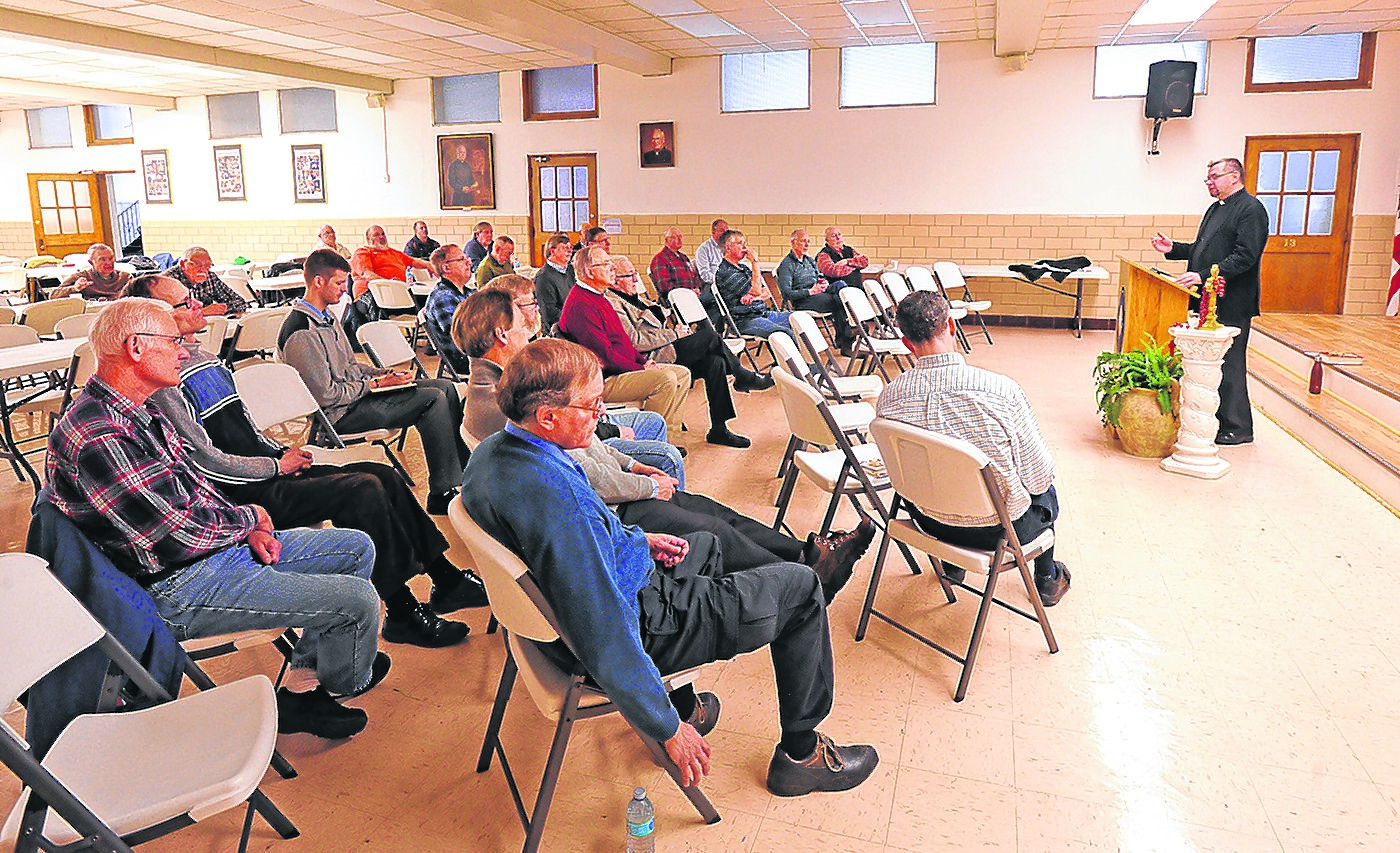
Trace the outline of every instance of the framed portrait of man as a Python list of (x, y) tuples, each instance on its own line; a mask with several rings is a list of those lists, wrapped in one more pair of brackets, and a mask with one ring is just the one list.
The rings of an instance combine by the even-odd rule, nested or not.
[(640, 159), (642, 168), (652, 168), (673, 167), (675, 163), (675, 138), (673, 122), (640, 123)]
[(491, 133), (463, 135), (443, 135), (438, 137), (440, 208), (446, 210), (494, 209), (496, 205), (494, 182), (494, 162)]

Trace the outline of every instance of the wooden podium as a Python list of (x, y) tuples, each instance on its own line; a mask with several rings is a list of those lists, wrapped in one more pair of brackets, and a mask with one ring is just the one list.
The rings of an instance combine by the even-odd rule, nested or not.
[(1120, 298), (1118, 318), (1117, 352), (1145, 347), (1145, 335), (1151, 335), (1159, 345), (1166, 346), (1172, 339), (1169, 330), (1171, 326), (1186, 321), (1191, 292), (1170, 278), (1132, 261), (1120, 257)]

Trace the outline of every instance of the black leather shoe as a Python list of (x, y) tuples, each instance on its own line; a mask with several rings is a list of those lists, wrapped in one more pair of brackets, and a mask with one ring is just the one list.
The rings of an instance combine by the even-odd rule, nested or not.
[(367, 726), (367, 713), (360, 709), (345, 707), (336, 702), (322, 685), (311, 691), (294, 693), (284, 688), (277, 691), (276, 700), (278, 711), (278, 732), (282, 734), (307, 733), (326, 739), (341, 739), (348, 738), (362, 731)]
[(428, 605), (436, 614), (446, 614), (467, 608), (477, 608), (489, 606), (489, 601), (483, 581), (474, 571), (466, 570), (461, 573), (461, 581), (446, 592), (434, 584)]
[(800, 761), (790, 758), (780, 747), (776, 748), (768, 770), (767, 787), (775, 796), (794, 797), (818, 791), (831, 792), (849, 790), (859, 785), (869, 777), (878, 764), (878, 754), (873, 746), (865, 745), (838, 746), (827, 736), (817, 732), (817, 745), (812, 755)]
[(457, 644), (467, 637), (471, 627), (463, 623), (445, 620), (432, 613), (428, 606), (420, 603), (401, 619), (385, 618), (382, 631), (383, 639), (388, 642), (410, 644), (427, 648), (441, 648)]
[(869, 547), (875, 535), (876, 527), (871, 519), (863, 519), (855, 530), (831, 536), (824, 544), (821, 539), (815, 540), (816, 547), (825, 551), (811, 567), (821, 580), (824, 600), (828, 606), (836, 594), (849, 580), (857, 563)]
[(391, 666), (391, 658), (382, 651), (378, 651), (372, 665), (370, 678), (364, 687), (346, 694), (336, 697), (342, 699), (358, 697), (367, 693), (383, 681)]
[(749, 371), (736, 376), (733, 383), (734, 390), (743, 393), (749, 393), (753, 391), (761, 391), (774, 387), (775, 379), (770, 375)]
[(1051, 607), (1058, 603), (1070, 589), (1071, 582), (1070, 573), (1062, 562), (1054, 561), (1059, 575), (1054, 579), (1036, 577), (1036, 585), (1043, 607)]
[(945, 577), (950, 583), (957, 584), (963, 583), (966, 577), (966, 570), (960, 567), (944, 563), (943, 568), (943, 573)]
[(1223, 446), (1235, 446), (1253, 443), (1254, 438), (1252, 433), (1222, 432), (1215, 437), (1215, 444)]
[(703, 737), (713, 731), (719, 720), (721, 712), (721, 703), (719, 697), (712, 692), (696, 693), (696, 701), (694, 709), (685, 722), (691, 725)]
[(750, 447), (752, 443), (750, 439), (741, 435), (734, 433), (726, 427), (718, 430), (712, 429), (706, 437), (707, 443), (741, 449)]
[(430, 494), (427, 499), (426, 510), (429, 515), (435, 515), (442, 516), (447, 514), (449, 504), (460, 492), (459, 488), (455, 487), (445, 492), (441, 493)]

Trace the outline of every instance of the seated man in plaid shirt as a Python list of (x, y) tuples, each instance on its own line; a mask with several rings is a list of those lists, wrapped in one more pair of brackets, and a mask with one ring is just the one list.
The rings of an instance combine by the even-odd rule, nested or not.
[(701, 292), (702, 283), (697, 274), (694, 264), (681, 250), (683, 246), (683, 236), (679, 227), (671, 226), (663, 234), (664, 246), (652, 259), (649, 269), (649, 274), (659, 296), (668, 302), (667, 295), (674, 288), (682, 287)]
[(238, 315), (247, 311), (251, 306), (247, 300), (235, 292), (212, 271), (212, 259), (208, 251), (202, 247), (192, 246), (185, 251), (176, 266), (165, 273), (187, 287), (195, 298), (203, 304), (203, 312), (206, 316), (217, 315)]
[(118, 299), (99, 314), (88, 337), (97, 357), (97, 371), (51, 433), (46, 468), (47, 490), (52, 503), (151, 595), (159, 614), (179, 640), (247, 630), (290, 627), (305, 629), (293, 655), (291, 675), (277, 694), (280, 733), (308, 732), (324, 738), (349, 738), (366, 727), (366, 712), (340, 705), (331, 695), (352, 696), (368, 691), (388, 672), (390, 659), (376, 650), (381, 605), (369, 578), (376, 553), (369, 536), (358, 530), (275, 529), (264, 507), (231, 503), (197, 470), (175, 431), (149, 399), (158, 390), (180, 384), (180, 365), (190, 357), (169, 306), (151, 299)]
[(476, 291), (470, 269), (470, 262), (461, 248), (451, 242), (434, 250), (429, 259), (441, 279), (429, 296), (423, 313), (425, 322), (432, 330), (434, 343), (443, 359), (447, 360), (458, 376), (467, 376), (470, 367), (469, 358), (454, 344), (451, 333), (453, 316), (457, 308), (466, 297)]
[[(918, 358), (915, 365), (886, 386), (877, 400), (876, 415), (970, 442), (989, 457), (1018, 538), (1026, 544), (1054, 525), (1059, 507), (1053, 480), (1055, 466), (1023, 389), (1011, 378), (967, 365), (955, 340), (948, 302), (939, 294), (919, 290), (904, 299), (897, 308), (897, 321), (909, 349)], [(911, 517), (925, 531), (952, 544), (976, 548), (994, 548), (1003, 531), (996, 516), (981, 518), (933, 518), (910, 506)], [(1070, 588), (1070, 575), (1064, 564), (1053, 559), (1053, 546), (1034, 559), (1035, 580), (1041, 600), (1046, 608), (1059, 602)], [(955, 567), (944, 569), (951, 581), (960, 582), (965, 571)]]

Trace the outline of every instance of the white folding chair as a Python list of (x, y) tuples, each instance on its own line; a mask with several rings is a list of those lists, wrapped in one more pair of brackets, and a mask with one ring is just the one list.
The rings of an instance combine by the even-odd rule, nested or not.
[(898, 327), (895, 315), (895, 302), (881, 282), (876, 280), (868, 279), (863, 282), (863, 288), (872, 304), (879, 313), (879, 325), (885, 334), (898, 335)]
[[(828, 409), (839, 430), (853, 441), (861, 441), (874, 416), (874, 409), (868, 404), (855, 400), (848, 402), (838, 400), (828, 403)], [(787, 366), (788, 370), (810, 384), (821, 394), (822, 389), (796, 345), (786, 333), (778, 332), (771, 336), (769, 340), (778, 364)], [(781, 479), (788, 471), (788, 467), (800, 445), (800, 439), (794, 434), (790, 438), (776, 475)], [(861, 379), (871, 379), (883, 386), (878, 377), (855, 377)]]
[(216, 356), (222, 351), (224, 343), (228, 336), (229, 318), (219, 315), (214, 315), (206, 318), (206, 328), (194, 335), (199, 342), (202, 349)]
[[(699, 324), (709, 322), (709, 317), (696, 292), (687, 288), (677, 287), (668, 294), (673, 312), (678, 322), (693, 328)], [(736, 356), (745, 350), (746, 344), (743, 339), (735, 337), (725, 337), (721, 332), (721, 340)]]
[[(361, 326), (356, 330), (357, 337), (372, 362), (378, 367), (392, 369), (411, 364), (414, 377), (418, 379), (429, 378), (429, 373), (419, 359), (417, 353), (404, 338), (399, 325), (389, 321), (375, 321)], [(459, 399), (465, 399), (468, 385), (464, 382), (456, 381)]]
[(64, 339), (83, 338), (87, 337), (91, 327), (98, 317), (96, 313), (77, 313), (59, 319), (54, 325), (55, 334), (60, 338)]
[[(871, 434), (879, 448), (895, 490), (888, 523), (876, 560), (855, 638), (862, 641), (872, 615), (963, 665), (954, 701), (964, 699), (992, 603), (1039, 623), (1051, 654), (1059, 650), (1033, 578), (1030, 561), (1054, 543), (1053, 530), (1047, 530), (1032, 542), (1020, 543), (988, 457), (969, 442), (883, 418), (872, 423)], [(874, 607), (890, 540), (929, 555), (949, 604), (955, 603), (954, 584), (982, 597), (966, 653), (960, 655), (909, 628)], [(1004, 531), (995, 549), (985, 550), (949, 544), (922, 530), (910, 519), (897, 517), (906, 504), (931, 517), (998, 518)], [(995, 597), (998, 576), (1007, 570), (1018, 570), (1034, 612), (1027, 611)], [(943, 561), (988, 576), (983, 591), (963, 583), (951, 584), (942, 569)], [(905, 548), (906, 561), (917, 571), (913, 558)]]
[[(522, 853), (533, 853), (540, 844), (574, 722), (617, 712), (617, 708), (603, 691), (587, 684), (587, 674), (580, 663), (567, 671), (543, 652), (540, 646), (562, 640), (554, 613), (522, 560), (478, 526), (457, 497), (449, 505), (449, 519), (466, 546), (487, 589), (491, 607), (503, 630), (507, 655), (477, 767), (478, 774), (489, 769), (493, 756), (498, 756), (526, 835)], [(518, 674), (540, 713), (557, 724), (533, 810), (528, 815), (500, 738), (500, 728)], [(679, 770), (660, 744), (633, 728), (653, 757), (667, 772), (709, 825), (720, 821), (720, 816), (698, 785), (683, 787)], [(700, 667), (662, 677), (667, 691), (695, 681)]]
[(381, 311), (389, 313), (388, 321), (401, 327), (401, 332), (409, 341), (411, 346), (416, 349), (420, 323), (417, 315), (418, 307), (406, 282), (380, 278), (368, 280), (368, 288), (374, 302)]
[(12, 325), (16, 323), (17, 313), (14, 308), (8, 306), (0, 305), (0, 325)]
[[(884, 519), (886, 512), (877, 492), (889, 486), (877, 448), (870, 444), (852, 445), (831, 412), (831, 408), (816, 390), (781, 366), (775, 366), (773, 372), (790, 430), (797, 443), (778, 495), (774, 530), (781, 529), (799, 473), (831, 496), (818, 536), (825, 536), (829, 531), (842, 496), (848, 497), (859, 514), (866, 516), (857, 499), (862, 494), (869, 500), (875, 513)], [(847, 406), (869, 410), (870, 420), (874, 419), (873, 407), (866, 403), (852, 403)]]
[(912, 365), (912, 354), (900, 340), (873, 336), (867, 327), (867, 323), (878, 324), (881, 318), (863, 290), (852, 287), (844, 287), (838, 292), (857, 337), (853, 347), (852, 364), (858, 359), (863, 363), (862, 373), (871, 373), (878, 370), (887, 383), (890, 378), (885, 366), (886, 359), (893, 359), (897, 367), (903, 368), (903, 360), (908, 360)]
[(927, 268), (920, 266), (911, 266), (906, 269), (906, 276), (912, 291), (923, 291), (940, 292), (932, 273)]
[(221, 280), (238, 295), (251, 304), (261, 304), (258, 294), (255, 294), (250, 286), (251, 276), (248, 267), (233, 267), (225, 272), (219, 273)]
[(0, 556), (0, 652), (7, 663), (0, 671), (0, 707), (8, 707), (44, 675), (85, 649), (97, 645), (149, 699), (161, 704), (127, 713), (82, 714), (70, 721), (40, 762), (19, 734), (0, 720), (0, 757), (26, 786), (0, 833), (0, 841), (16, 844), (16, 850), (56, 850), (60, 845), (127, 852), (135, 845), (248, 802), (240, 850), (246, 849), (254, 809), (284, 838), (296, 837), (298, 830), (257, 788), (271, 760), (277, 729), (277, 710), (272, 684), (260, 674), (173, 701), (143, 667), (83, 607), (37, 557), (23, 553)]
[(225, 362), (232, 368), (237, 361), (255, 357), (271, 358), (276, 351), (281, 329), (291, 309), (288, 305), (283, 307), (251, 310), (238, 319), (238, 325), (230, 342)]
[(880, 281), (896, 308), (901, 301), (911, 293), (911, 289), (904, 276), (894, 270), (880, 274)]
[(876, 375), (845, 375), (832, 355), (829, 344), (811, 318), (795, 313), (790, 319), (795, 332), (810, 356), (810, 360), (798, 358), (802, 363), (816, 368), (815, 375), (809, 372), (807, 378), (827, 397), (838, 404), (877, 397), (884, 387), (884, 381)]
[(736, 352), (749, 360), (750, 368), (757, 372), (761, 370), (756, 359), (762, 356), (764, 349), (768, 347), (765, 336), (742, 333), (726, 301), (715, 286), (712, 290), (717, 305), (719, 306), (726, 332), (722, 332), (722, 336), (728, 334), (740, 340), (743, 346)]
[(23, 324), (35, 329), (43, 339), (56, 336), (55, 327), (58, 321), (66, 317), (83, 313), (88, 303), (80, 297), (68, 297), (35, 303), (26, 307), (23, 320)]
[[(932, 266), (941, 294), (950, 301), (950, 306), (965, 308), (967, 312), (975, 314), (978, 322), (989, 345), (993, 343), (987, 326), (981, 315), (981, 311), (990, 310), (992, 303), (985, 300), (979, 301), (975, 299), (958, 265), (952, 262), (940, 261)], [(966, 348), (970, 352), (970, 344), (959, 323), (957, 330)], [(958, 288), (962, 289), (962, 300), (954, 300), (949, 291)]]
[(28, 282), (27, 270), (20, 265), (6, 269), (0, 270), (0, 292), (21, 294), (25, 292)]
[[(389, 443), (401, 437), (402, 429), (379, 429), (344, 435), (337, 432), (294, 367), (281, 363), (257, 363), (234, 370), (235, 385), (256, 427), (263, 431), (297, 421), (306, 423), (307, 450), (316, 464), (342, 465), (357, 461), (386, 462), (394, 467), (411, 486), (414, 482), (391, 448)], [(317, 442), (329, 442), (329, 447), (315, 446)]]

